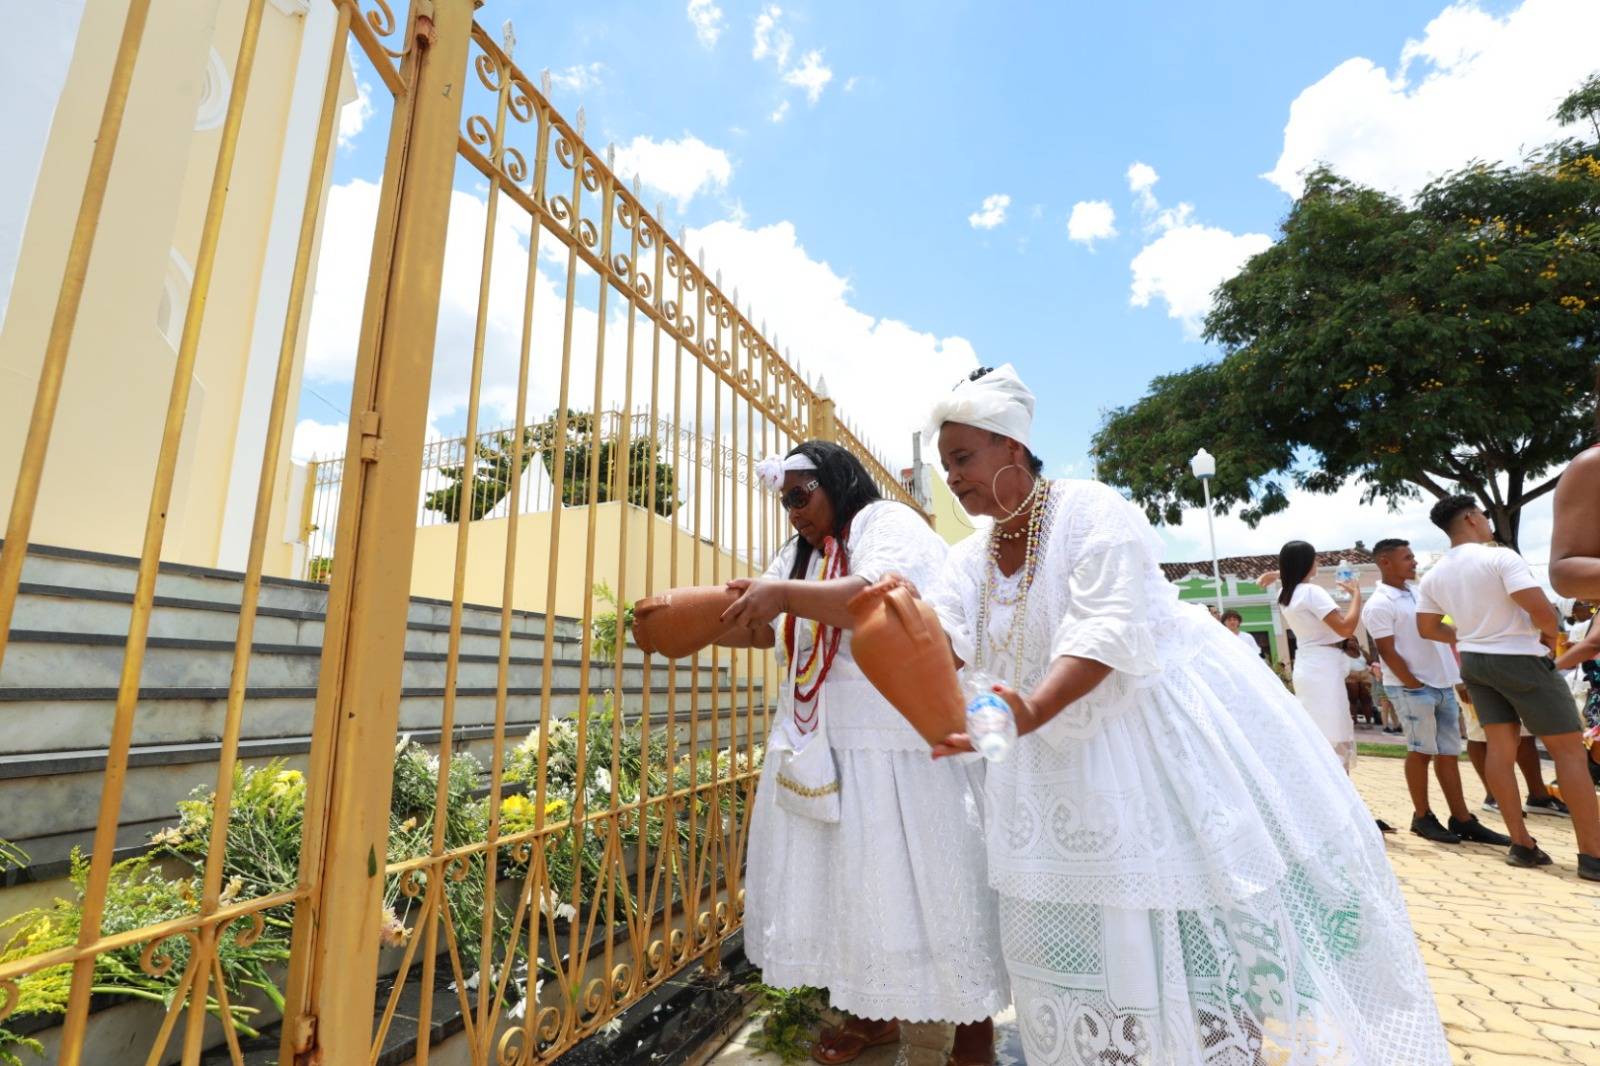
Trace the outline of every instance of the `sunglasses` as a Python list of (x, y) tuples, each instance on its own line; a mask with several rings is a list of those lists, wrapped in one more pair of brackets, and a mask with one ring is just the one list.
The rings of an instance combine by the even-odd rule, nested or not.
[(809, 502), (813, 493), (819, 488), (819, 481), (812, 479), (802, 486), (797, 486), (780, 495), (780, 502), (785, 511), (793, 511), (805, 507)]

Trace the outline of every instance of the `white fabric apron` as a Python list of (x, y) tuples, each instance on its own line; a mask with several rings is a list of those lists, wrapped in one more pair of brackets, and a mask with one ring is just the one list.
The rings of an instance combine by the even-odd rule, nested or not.
[(1341, 648), (1335, 645), (1300, 645), (1297, 650), (1293, 674), (1294, 692), (1318, 729), (1325, 736), (1347, 771), (1355, 765), (1356, 751), (1354, 727), (1345, 680), (1349, 673), (1349, 658)]

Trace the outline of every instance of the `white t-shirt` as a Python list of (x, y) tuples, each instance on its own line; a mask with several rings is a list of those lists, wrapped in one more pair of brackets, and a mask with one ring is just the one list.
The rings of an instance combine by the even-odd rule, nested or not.
[(1539, 587), (1524, 559), (1512, 549), (1486, 544), (1462, 544), (1451, 549), (1421, 580), (1416, 612), (1451, 616), (1457, 632), (1457, 647), (1463, 652), (1509, 655), (1545, 656), (1548, 652), (1540, 640), (1540, 632), (1526, 612), (1510, 598), (1512, 593)]
[(1327, 590), (1307, 580), (1296, 587), (1287, 606), (1282, 609), (1283, 617), (1294, 633), (1299, 646), (1320, 645), (1339, 645), (1344, 639), (1324, 621), (1328, 614), (1340, 610), (1338, 605)]
[(1251, 653), (1259, 658), (1261, 654), (1261, 650), (1254, 637), (1249, 633), (1241, 629), (1236, 633), (1236, 637), (1247, 647)]
[[(1404, 660), (1413, 676), (1427, 686), (1439, 689), (1448, 689), (1461, 682), (1459, 669), (1448, 645), (1420, 637), (1416, 623), (1418, 592), (1414, 583), (1402, 590), (1380, 581), (1364, 605), (1362, 620), (1369, 634), (1375, 639), (1394, 637), (1394, 651)], [(1396, 685), (1400, 684), (1398, 677), (1390, 677), (1390, 681)]]

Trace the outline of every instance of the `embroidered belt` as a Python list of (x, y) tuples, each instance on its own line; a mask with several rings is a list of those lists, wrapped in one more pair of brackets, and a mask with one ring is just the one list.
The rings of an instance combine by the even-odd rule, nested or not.
[(780, 772), (777, 776), (778, 783), (783, 787), (803, 797), (810, 798), (817, 798), (840, 791), (840, 782), (836, 780), (824, 786), (814, 787), (806, 786), (788, 777)]

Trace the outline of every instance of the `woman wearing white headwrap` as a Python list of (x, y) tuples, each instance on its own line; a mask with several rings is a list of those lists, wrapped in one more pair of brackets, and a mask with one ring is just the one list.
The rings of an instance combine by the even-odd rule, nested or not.
[[(1441, 1066), (1450, 1060), (1407, 913), (1372, 820), (1326, 744), (1276, 677), (1199, 607), (1183, 605), (1158, 568), (1161, 546), (1139, 509), (1095, 481), (1046, 481), (1029, 446), (1033, 398), (1010, 367), (975, 375), (937, 407), (931, 426), (951, 489), (968, 512), (996, 520), (954, 548), (941, 579), (928, 590), (961, 661), (997, 677), (1022, 734), (1008, 760), (990, 767), (986, 782), (990, 881), (1000, 894), (1002, 937), (1029, 1065), (1257, 1063)], [(936, 757), (972, 749), (959, 733), (935, 750)]]
[(850, 1062), (865, 1048), (904, 1038), (910, 1062), (945, 1065), (943, 1045), (931, 1053), (925, 1044), (949, 1039), (947, 1029), (908, 1023), (957, 1023), (954, 1061), (960, 1065), (993, 1063), (992, 1016), (1009, 1002), (994, 895), (987, 887), (976, 767), (930, 761), (927, 745), (860, 672), (851, 655), (847, 600), (892, 571), (931, 582), (944, 562), (947, 546), (911, 508), (882, 499), (859, 459), (834, 444), (812, 441), (758, 465), (758, 474), (779, 496), (797, 535), (780, 550), (760, 579), (732, 582), (744, 594), (726, 614), (731, 642), (746, 640), (755, 627), (773, 624), (783, 678), (778, 710), (754, 804), (746, 873), (745, 950), (770, 986), (827, 988), (833, 1006), (854, 1016), (844, 1028), (825, 1032), (812, 1053), (820, 1063)]

